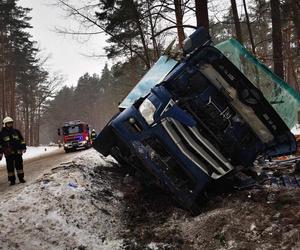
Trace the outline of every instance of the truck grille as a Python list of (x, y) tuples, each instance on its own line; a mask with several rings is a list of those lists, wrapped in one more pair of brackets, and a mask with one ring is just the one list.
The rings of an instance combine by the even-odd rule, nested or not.
[(166, 146), (162, 144), (162, 142), (157, 138), (148, 138), (142, 142), (145, 147), (149, 150), (152, 160), (159, 166), (161, 171), (167, 176), (171, 179), (177, 189), (188, 191), (195, 189), (196, 183), (195, 178), (183, 169), (181, 164), (179, 164), (177, 160), (166, 150)]
[(214, 179), (218, 179), (220, 177), (224, 175), (233, 169), (233, 167), (227, 159), (208, 141), (205, 137), (201, 135), (198, 129), (194, 127), (189, 127), (184, 125), (172, 118), (168, 118), (161, 122), (163, 126), (170, 136), (174, 142), (185, 156), (187, 157), (196, 165), (208, 175)]
[(76, 142), (80, 141), (79, 138), (70, 138), (65, 141), (67, 142)]

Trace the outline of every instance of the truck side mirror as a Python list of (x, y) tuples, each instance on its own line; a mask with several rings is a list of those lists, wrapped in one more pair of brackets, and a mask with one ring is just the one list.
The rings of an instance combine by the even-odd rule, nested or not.
[(57, 131), (58, 136), (62, 135), (61, 134), (60, 128), (58, 128)]

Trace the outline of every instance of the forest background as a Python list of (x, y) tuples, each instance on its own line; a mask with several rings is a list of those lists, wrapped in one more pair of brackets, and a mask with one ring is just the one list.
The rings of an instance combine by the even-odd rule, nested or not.
[(100, 34), (106, 34), (108, 38), (104, 57), (91, 51), (93, 57), (113, 63), (106, 64), (102, 71), (92, 74), (86, 73), (79, 78), (76, 86), (70, 87), (64, 86), (63, 77), (57, 73), (51, 73), (45, 65), (49, 58), (40, 52), (36, 43), (30, 34), (30, 9), (18, 5), (18, 0), (0, 0), (0, 118), (8, 115), (13, 117), (17, 127), (21, 129), (29, 145), (37, 145), (57, 140), (57, 128), (61, 127), (66, 120), (81, 120), (89, 123), (91, 127), (99, 131), (118, 110), (118, 104), (160, 56), (173, 38), (177, 37), (179, 48), (185, 38), (193, 30), (187, 26), (204, 26), (209, 30), (215, 44), (233, 37), (243, 44), (254, 55), (298, 91), (300, 86), (300, 2), (296, 0), (231, 0), (225, 1), (209, 0), (82, 0), (56, 0), (56, 7), (63, 9), (67, 17), (73, 20), (77, 28), (73, 30), (63, 29), (57, 30), (58, 33), (75, 36), (96, 36)]

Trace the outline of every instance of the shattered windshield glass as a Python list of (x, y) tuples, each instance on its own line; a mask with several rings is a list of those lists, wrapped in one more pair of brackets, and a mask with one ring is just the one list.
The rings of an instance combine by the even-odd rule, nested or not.
[(285, 82), (277, 76), (265, 65), (258, 60), (250, 53), (237, 41), (232, 38), (214, 46), (218, 49), (242, 72), (258, 89), (260, 89), (267, 101), (269, 102), (289, 128), (291, 128), (297, 123), (298, 117), (298, 112), (300, 109), (300, 94), (291, 87)]

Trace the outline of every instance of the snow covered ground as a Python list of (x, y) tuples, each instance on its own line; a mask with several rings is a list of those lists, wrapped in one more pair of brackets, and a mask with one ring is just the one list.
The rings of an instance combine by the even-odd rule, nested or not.
[[(56, 150), (59, 150), (57, 146), (43, 146), (35, 147), (29, 146), (31, 147), (27, 147), (27, 150), (25, 154), (23, 154), (23, 159), (26, 160), (35, 158), (47, 155), (48, 154), (52, 153)], [(0, 162), (0, 166), (5, 165), (5, 159), (3, 156), (3, 158)]]
[(300, 133), (300, 124), (296, 124), (291, 130), (291, 132), (295, 135), (299, 135)]
[(53, 153), (54, 150), (58, 150), (58, 147), (54, 146), (40, 146), (38, 147), (27, 147), (27, 151), (26, 152), (23, 156), (23, 159), (27, 160), (28, 159), (37, 158), (35, 157), (43, 156), (50, 153)]
[[(55, 167), (49, 172), (40, 177), (35, 183), (26, 186), (18, 185), (9, 190), (4, 194), (0, 195), (0, 249), (114, 249), (118, 249), (122, 243), (122, 239), (119, 235), (121, 228), (120, 215), (123, 209), (120, 200), (124, 197), (122, 193), (112, 189), (106, 175), (96, 181), (100, 184), (101, 189), (95, 189), (95, 185), (91, 181), (90, 176), (95, 168), (100, 166), (109, 168), (111, 163), (104, 161), (100, 154), (93, 150), (90, 150), (88, 156), (85, 151), (77, 153), (73, 161), (64, 163)], [(97, 196), (97, 199), (92, 197)]]

